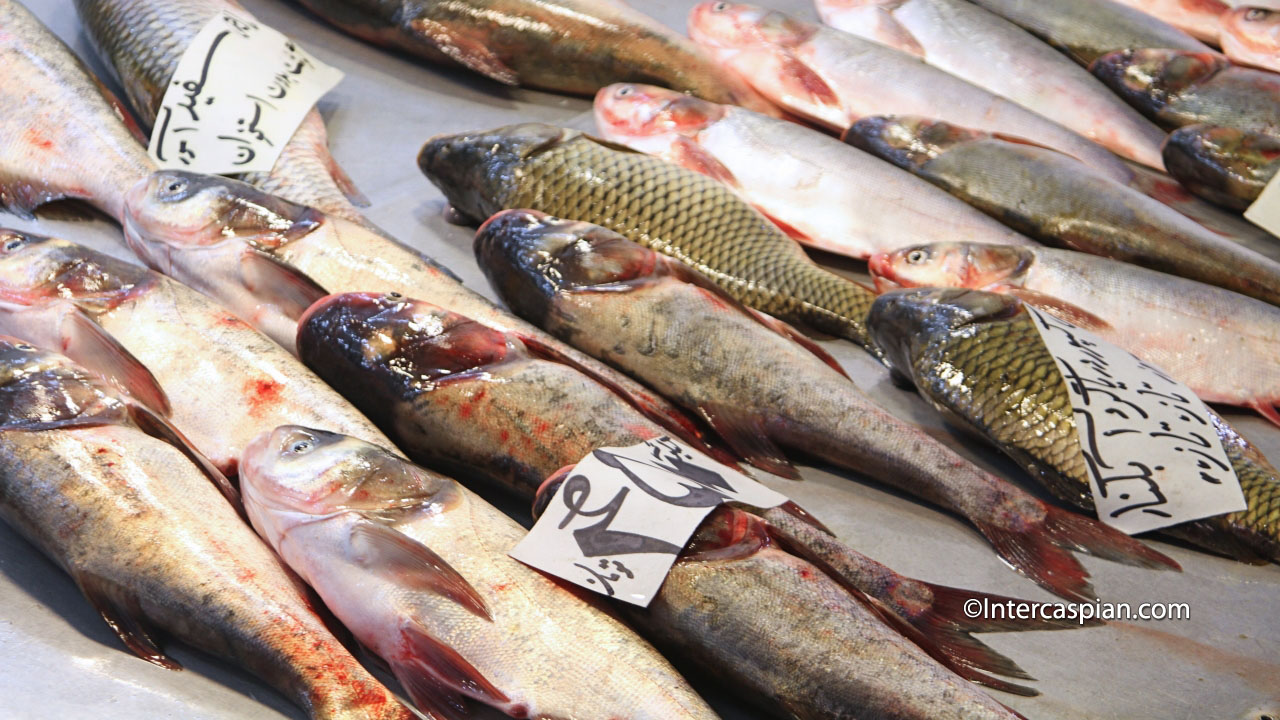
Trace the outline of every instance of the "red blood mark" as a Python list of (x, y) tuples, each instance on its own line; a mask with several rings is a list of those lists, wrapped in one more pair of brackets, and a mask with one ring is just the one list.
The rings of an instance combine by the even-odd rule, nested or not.
[(494, 591), (499, 592), (503, 592), (510, 589), (514, 585), (511, 583), (501, 583), (494, 586)]
[(359, 707), (373, 707), (380, 708), (386, 705), (389, 701), (387, 694), (379, 687), (371, 684), (360, 682), (362, 683), (355, 683), (352, 688), (352, 703)]
[(544, 434), (550, 432), (553, 426), (548, 422), (542, 419), (535, 419), (533, 423), (533, 428), (537, 434)]
[(217, 325), (227, 327), (238, 327), (244, 324), (239, 318), (231, 315), (226, 315), (218, 318), (216, 322)]
[(284, 384), (266, 378), (247, 380), (244, 391), (249, 401), (251, 412), (258, 413), (268, 408), (280, 400)]
[(97, 454), (104, 454), (110, 451), (109, 450), (109, 449), (105, 447), (101, 447), (96, 450)]
[(802, 568), (799, 572), (800, 578), (807, 580), (813, 578), (813, 573), (810, 569), (806, 568)]
[(33, 146), (45, 150), (49, 150), (53, 149), (53, 142), (42, 135), (39, 130), (32, 128), (28, 128), (25, 134), (26, 141)]
[(472, 402), (464, 402), (459, 405), (458, 410), (459, 414), (462, 419), (468, 419), (472, 414), (474, 408)]
[(501, 442), (505, 443), (509, 440), (510, 436), (510, 432), (506, 429), (502, 429), (500, 432), (500, 438)]
[(248, 582), (256, 578), (256, 573), (250, 568), (246, 568), (237, 573), (236, 579), (241, 582)]

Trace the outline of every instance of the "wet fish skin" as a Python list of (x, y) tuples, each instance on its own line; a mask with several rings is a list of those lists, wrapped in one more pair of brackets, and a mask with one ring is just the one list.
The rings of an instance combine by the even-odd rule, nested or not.
[(1219, 0), (1115, 0), (1115, 1), (1153, 16), (1206, 43), (1218, 44), (1223, 27), (1222, 16), (1231, 10), (1231, 5)]
[[(816, 0), (817, 9), (825, 24), (921, 57), (925, 62), (1054, 120), (1122, 156), (1154, 168), (1162, 168), (1160, 149), (1165, 133), (1124, 104), (1081, 67), (1014, 24), (965, 0)], [(1017, 72), (1009, 71), (1007, 63), (1017, 62)]]
[[(115, 72), (131, 104), (148, 127), (154, 124), (165, 92), (187, 46), (209, 19), (225, 9), (252, 16), (234, 0), (177, 0), (157, 3), (146, 0), (76, 0), (75, 8), (102, 62)], [(326, 127), (318, 111), (312, 108), (285, 147), (271, 172), (246, 175), (244, 179), (293, 201), (321, 208), (324, 212), (358, 222), (366, 222), (358, 207), (369, 204), (329, 153)], [(119, 186), (127, 190), (140, 178)]]
[(1234, 62), (1280, 72), (1280, 12), (1276, 8), (1258, 7), (1242, 3), (1220, 18), (1221, 30), (1219, 39), (1224, 53)]
[[(514, 717), (610, 717), (658, 720), (667, 718), (712, 719), (715, 715), (660, 655), (596, 602), (505, 555), (526, 533), (518, 524), (449, 478), (418, 468), (390, 451), (347, 436), (295, 426), (283, 426), (261, 434), (245, 452), (242, 484), (250, 516), (261, 535), (307, 580), (364, 645), (385, 659), (420, 708), (446, 715), (466, 709), (470, 698), (493, 706)], [(450, 663), (441, 662), (442, 648), (457, 655)]]
[(42, 203), (64, 198), (82, 198), (117, 220), (123, 215), (123, 190), (155, 169), (142, 144), (142, 134), (120, 102), (99, 82), (72, 51), (16, 0), (0, 0), (0, 64), (5, 68), (0, 77), (0, 104), (6, 109), (0, 125), (0, 207), (25, 216)]
[(850, 129), (844, 140), (920, 175), (1042, 243), (1117, 259), (1222, 287), (1274, 304), (1280, 304), (1280, 263), (1210, 231), (1154, 199), (1097, 174), (1075, 160), (1051, 150), (1015, 142), (921, 118), (867, 118)]
[(210, 481), (178, 448), (143, 431), (131, 418), (138, 410), (133, 401), (65, 358), (10, 338), (0, 341), (0, 516), (64, 568), (129, 649), (157, 666), (180, 669), (152, 640), (156, 630), (238, 665), (274, 686), (317, 720), (411, 720), (413, 716), (349, 654), (315, 614), (296, 581), (243, 522)]
[[(893, 367), (910, 377), (920, 392), (942, 411), (985, 437), (1063, 500), (1083, 509), (1093, 509), (1087, 471), (1065, 382), (1029, 316), (1015, 297), (959, 288), (928, 288), (887, 292), (878, 298), (870, 320), (873, 334), (883, 345)], [(1280, 475), (1251, 444), (1210, 410), (1217, 432), (1241, 481), (1248, 509), (1162, 530), (1181, 536), (1216, 551), (1251, 560), (1260, 557), (1280, 562)]]
[(1191, 125), (1173, 132), (1166, 143), (1164, 153), (1170, 172), (1190, 191), (1205, 199), (1227, 208), (1240, 211), (1248, 209), (1256, 200), (1280, 168), (1280, 135), (1207, 125)]

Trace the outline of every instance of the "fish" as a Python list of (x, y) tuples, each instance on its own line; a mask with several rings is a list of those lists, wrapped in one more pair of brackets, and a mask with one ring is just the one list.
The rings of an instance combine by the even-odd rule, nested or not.
[[(437, 470), (504, 487), (515, 495), (536, 501), (539, 493), (563, 478), (563, 470), (602, 447), (630, 446), (671, 435), (633, 408), (627, 398), (567, 364), (538, 354), (519, 336), (498, 333), (428, 303), (389, 295), (350, 293), (320, 300), (299, 325), (299, 347), (307, 364), (375, 416), (413, 460)], [(971, 633), (1000, 629), (1053, 629), (1059, 626), (1041, 621), (998, 626), (960, 615), (964, 599), (993, 596), (906, 579), (840, 542), (793, 502), (773, 509), (745, 508), (765, 519), (775, 536), (794, 554), (823, 569), (811, 572), (823, 574), (869, 604), (945, 666), (969, 679), (1025, 695), (1035, 691), (989, 676), (984, 671), (1028, 678), (1015, 664), (972, 637)], [(771, 654), (754, 662), (778, 666), (775, 671), (801, 678), (825, 677), (832, 663), (807, 656), (804, 666), (796, 666), (793, 658)], [(677, 618), (674, 631), (696, 639), (729, 668), (728, 641), (721, 642), (714, 628), (686, 625)], [(750, 609), (755, 589), (749, 586), (733, 596), (748, 601), (744, 606), (726, 597), (716, 602), (739, 622), (758, 614)], [(789, 691), (744, 673), (734, 679), (764, 694)], [(830, 691), (838, 697), (854, 679), (844, 672)], [(790, 696), (797, 707), (808, 707), (812, 699), (803, 694)]]
[(1190, 191), (1203, 198), (1229, 209), (1241, 211), (1249, 208), (1280, 169), (1280, 134), (1240, 130), (1236, 128), (1205, 125), (1194, 125), (1181, 128), (1171, 134), (1164, 148), (1164, 154), (1171, 174)]
[(916, 246), (874, 256), (868, 264), (879, 292), (913, 287), (959, 287), (1007, 294), (1091, 332), (1157, 366), (1190, 388), (1204, 401), (1252, 408), (1279, 426), (1280, 369), (1257, 359), (1280, 355), (1280, 308), (1224, 289), (1082, 253), (1046, 248), (1017, 248), (961, 242), (946, 242)]
[(598, 603), (507, 556), (527, 531), (452, 479), (415, 466), (392, 451), (349, 436), (287, 424), (261, 433), (245, 451), (241, 484), (248, 513), (256, 529), (363, 644), (385, 659), (418, 708), (446, 717), (467, 713), (469, 699), (485, 703), (517, 718), (623, 717), (638, 720), (710, 720), (717, 717), (661, 655)]
[(299, 584), (237, 514), (215, 486), (227, 480), (199, 464), (193, 451), (164, 419), (102, 379), (65, 357), (14, 338), (0, 338), (0, 517), (67, 572), (124, 646), (144, 660), (172, 671), (182, 667), (160, 647), (160, 632), (239, 666), (276, 688), (315, 720), (411, 720), (415, 716), (357, 662), (317, 617)]
[[(159, 3), (142, 0), (75, 0), (75, 8), (93, 47), (104, 64), (113, 71), (130, 102), (148, 128), (155, 123), (165, 92), (187, 46), (212, 17), (227, 9), (252, 19), (252, 15), (235, 0), (175, 0)], [(244, 178), (272, 193), (357, 222), (367, 222), (359, 208), (370, 204), (329, 152), (326, 126), (317, 109), (312, 108), (285, 146), (270, 173), (251, 173)], [(121, 186), (121, 193), (136, 185), (136, 180)]]
[(1280, 9), (1245, 5), (1239, 5), (1221, 17), (1220, 41), (1224, 53), (1234, 62), (1273, 71), (1280, 72), (1280, 23)]
[(1233, 212), (1192, 193), (1170, 174), (1131, 164), (1133, 175), (1128, 185), (1173, 209), (1214, 233), (1251, 249), (1264, 253), (1274, 245), (1274, 236), (1243, 218), (1239, 212)]
[(39, 205), (59, 199), (81, 199), (117, 220), (123, 215), (124, 191), (156, 168), (146, 153), (142, 133), (120, 101), (106, 89), (71, 50), (16, 0), (0, 0), (0, 87), (0, 105), (6, 109), (0, 122), (0, 208), (28, 218)]
[(1085, 70), (1013, 23), (965, 0), (817, 0), (816, 5), (824, 24), (920, 57), (927, 63), (1055, 121), (1129, 159), (1157, 169), (1163, 168), (1159, 150), (1166, 134), (1113, 95)]
[(685, 262), (747, 306), (853, 341), (869, 349), (862, 321), (875, 295), (866, 287), (825, 270), (810, 260), (799, 245), (729, 188), (714, 179), (666, 161), (596, 139), (576, 131), (543, 124), (521, 124), (483, 132), (437, 136), (426, 143), (418, 156), (419, 167), (460, 213), (480, 221), (503, 209), (531, 208), (565, 218), (594, 222)]
[(839, 134), (862, 117), (887, 114), (937, 116), (941, 120), (1018, 137), (1061, 150), (1121, 180), (1129, 175), (1120, 160), (1104, 148), (1048, 118), (931, 65), (916, 56), (839, 30), (803, 21), (785, 14), (748, 4), (711, 1), (699, 3), (689, 12), (688, 29), (690, 36), (720, 62), (753, 86), (759, 93), (782, 109)]
[(830, 137), (793, 123), (652, 86), (620, 84), (603, 88), (594, 101), (596, 121), (602, 138), (664, 159), (724, 182), (794, 239), (807, 246), (864, 260), (875, 252), (936, 239), (936, 227), (947, 227), (951, 234), (978, 242), (1032, 244), (1029, 240), (927, 182)]
[(1134, 8), (1159, 19), (1203, 42), (1215, 45), (1219, 43), (1223, 27), (1222, 16), (1232, 9), (1230, 5), (1220, 0), (1113, 0), (1118, 3)]
[(241, 452), (261, 429), (297, 420), (379, 442), (388, 442), (372, 423), (283, 349), (204, 295), (159, 274), (68, 241), (11, 230), (0, 231), (0, 331), (21, 336), (42, 347), (62, 350), (72, 359), (130, 389), (133, 395), (168, 417), (224, 473), (234, 476)]
[(1280, 304), (1280, 263), (1210, 231), (1154, 199), (1100, 175), (1061, 153), (926, 119), (877, 117), (860, 121), (846, 134), (845, 141), (922, 176), (1042, 243), (1120, 260), (1225, 288), (1274, 304)]
[(1280, 130), (1280, 77), (1272, 73), (1234, 65), (1217, 54), (1161, 49), (1119, 50), (1099, 58), (1092, 66), (1092, 72), (1118, 94), (1153, 120), (1169, 130), (1193, 124), (1207, 124), (1234, 127), (1246, 130)]
[(1103, 55), (1119, 50), (1162, 48), (1200, 52), (1213, 52), (1212, 48), (1183, 31), (1144, 12), (1110, 0), (1058, 0), (1048, 3), (1037, 0), (970, 0), (976, 4), (1013, 22), (1062, 51), (1086, 68)]
[[(1085, 461), (1066, 383), (1023, 304), (1013, 296), (960, 288), (920, 288), (886, 292), (877, 299), (870, 318), (871, 331), (884, 348), (894, 368), (915, 383), (916, 389), (939, 409), (1005, 453), (1060, 499), (1085, 511), (1094, 509)], [(1211, 410), (1210, 419), (1242, 486), (1248, 509), (1161, 529), (1206, 548), (1247, 561), (1280, 561), (1280, 476), (1259, 450)]]

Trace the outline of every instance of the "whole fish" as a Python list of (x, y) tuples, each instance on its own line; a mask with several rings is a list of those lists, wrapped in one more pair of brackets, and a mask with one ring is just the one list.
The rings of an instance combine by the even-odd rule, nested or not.
[(1048, 149), (1007, 140), (923, 118), (878, 118), (862, 120), (848, 131), (845, 140), (931, 181), (1042, 243), (1125, 261), (1219, 286), (1275, 304), (1280, 304), (1280, 263), (1211, 232), (1158, 201), (1094, 172), (1074, 159)]
[(1122, 102), (1075, 63), (1008, 20), (964, 0), (816, 0), (824, 24), (920, 57), (927, 63), (1058, 122), (1118, 154), (1151, 167), (1161, 168), (1160, 146), (1165, 134)]
[(1236, 66), (1216, 54), (1162, 49), (1117, 50), (1100, 58), (1092, 65), (1092, 72), (1118, 94), (1159, 124), (1172, 130), (1189, 124), (1208, 124), (1235, 127), (1246, 130), (1280, 130), (1280, 77), (1273, 73)]
[(418, 707), (448, 717), (467, 711), (467, 698), (489, 704), (516, 718), (610, 717), (640, 720), (715, 719), (715, 715), (665, 659), (618, 620), (589, 600), (506, 555), (525, 534), (524, 528), (452, 480), (417, 467), (388, 450), (348, 436), (296, 426), (282, 426), (258, 436), (244, 454), (242, 480), (246, 509), (258, 531), (291, 567), (307, 581), (362, 644), (384, 658)]
[[(113, 69), (134, 109), (148, 127), (154, 123), (166, 90), (184, 52), (191, 41), (210, 19), (225, 9), (252, 17), (236, 0), (171, 0), (163, 3), (146, 0), (75, 0), (75, 6), (87, 33), (104, 64)], [(369, 204), (329, 153), (326, 127), (318, 111), (313, 108), (285, 146), (271, 173), (255, 173), (245, 178), (272, 193), (359, 222), (365, 221), (356, 206)], [(133, 182), (121, 187), (126, 191)]]
[(936, 239), (937, 227), (947, 227), (950, 235), (978, 242), (1028, 244), (1032, 242), (927, 182), (830, 137), (788, 121), (771, 118), (741, 108), (719, 105), (654, 86), (621, 84), (603, 88), (595, 100), (596, 121), (603, 138), (670, 161), (724, 182), (796, 240), (811, 247), (864, 259), (873, 253)]
[(43, 203), (64, 198), (83, 199), (117, 220), (123, 216), (125, 190), (155, 169), (145, 150), (141, 133), (120, 102), (99, 82), (72, 51), (16, 0), (0, 0), (0, 105), (6, 109), (0, 121), (0, 207), (24, 216)]
[(485, 132), (437, 137), (427, 142), (418, 156), (418, 165), (457, 210), (480, 221), (503, 209), (530, 208), (567, 218), (599, 223), (633, 240), (684, 261), (746, 305), (867, 346), (863, 317), (875, 295), (863, 286), (820, 268), (784, 233), (730, 189), (715, 180), (666, 161), (604, 143), (575, 131), (542, 124), (523, 124)]
[(1185, 32), (1146, 13), (1110, 0), (1055, 0), (1051, 3), (1040, 0), (970, 0), (976, 4), (1008, 19), (1053, 45), (1086, 67), (1102, 56), (1118, 50), (1150, 48), (1163, 48), (1212, 53), (1211, 48)]
[(0, 338), (0, 516), (63, 568), (127, 648), (143, 659), (167, 669), (182, 669), (156, 644), (156, 630), (238, 665), (275, 687), (317, 720), (412, 720), (413, 714), (363, 668), (327, 630), (296, 582), (214, 487), (213, 479), (189, 459), (191, 452), (160, 418), (64, 357), (11, 338)]
[(1193, 390), (1204, 401), (1252, 407), (1280, 426), (1280, 367), (1257, 359), (1280, 355), (1280, 308), (1216, 287), (1073, 251), (946, 242), (912, 247), (872, 257), (869, 265), (879, 291), (916, 287), (960, 287), (1009, 294), (1044, 311), (1091, 331), (1161, 368)]
[(1240, 5), (1221, 17), (1221, 32), (1219, 37), (1223, 51), (1232, 61), (1265, 69), (1280, 72), (1280, 9)]
[(949, 122), (1022, 138), (1061, 150), (1121, 180), (1128, 176), (1121, 162), (1104, 148), (1049, 119), (936, 67), (910, 54), (850, 34), (751, 5), (708, 0), (694, 7), (689, 16), (689, 36), (778, 107), (839, 133), (864, 116), (890, 114), (936, 116)]
[(1230, 5), (1220, 0), (1114, 0), (1119, 3), (1133, 8), (1155, 17), (1200, 40), (1214, 45), (1218, 44), (1223, 27), (1223, 15), (1232, 9)]
[(347, 402), (280, 347), (205, 296), (157, 273), (66, 241), (0, 229), (0, 331), (20, 335), (44, 347), (61, 349), (72, 359), (118, 381), (158, 411), (171, 408), (171, 420), (226, 474), (234, 474), (241, 452), (258, 432), (296, 419), (384, 443), (385, 437)]
[[(1084, 454), (1065, 382), (1025, 307), (1013, 296), (956, 288), (927, 288), (888, 292), (877, 299), (870, 318), (872, 332), (883, 345), (893, 367), (911, 379), (919, 391), (938, 408), (992, 442), (1060, 498), (1085, 510), (1093, 507)], [(1280, 562), (1280, 476), (1260, 452), (1210, 410), (1217, 433), (1240, 480), (1248, 509), (1163, 529), (1162, 533), (1176, 534), (1208, 548), (1247, 560), (1262, 558)]]
[(1171, 174), (1193, 193), (1227, 208), (1243, 211), (1253, 204), (1280, 168), (1280, 134), (1247, 131), (1236, 128), (1195, 125), (1182, 128), (1171, 134), (1164, 148), (1164, 154)]

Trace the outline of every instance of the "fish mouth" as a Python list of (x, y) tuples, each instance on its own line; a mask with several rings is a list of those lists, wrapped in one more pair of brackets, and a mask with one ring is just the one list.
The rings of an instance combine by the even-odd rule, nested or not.
[(873, 254), (868, 261), (868, 268), (871, 274), (876, 292), (881, 294), (890, 291), (905, 288), (891, 277), (892, 273), (891, 253), (882, 253)]

